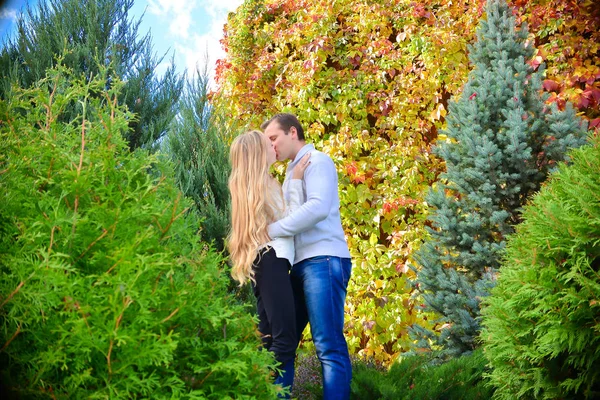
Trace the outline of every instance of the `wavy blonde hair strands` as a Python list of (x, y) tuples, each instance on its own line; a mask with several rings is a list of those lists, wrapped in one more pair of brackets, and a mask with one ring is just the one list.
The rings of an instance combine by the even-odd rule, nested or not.
[(228, 237), (228, 248), (233, 265), (231, 275), (242, 285), (249, 280), (254, 280), (253, 263), (258, 254), (259, 247), (270, 240), (267, 231), (267, 226), (276, 219), (277, 215), (282, 211), (283, 199), (281, 188), (277, 181), (270, 175), (267, 154), (269, 144), (267, 139), (260, 131), (249, 131), (235, 138), (230, 149), (231, 174), (229, 178), (228, 184), (231, 195), (231, 230)]

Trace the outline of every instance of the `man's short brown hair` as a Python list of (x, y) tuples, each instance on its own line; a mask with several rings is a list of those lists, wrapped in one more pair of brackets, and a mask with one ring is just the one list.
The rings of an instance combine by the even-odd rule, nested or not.
[(273, 122), (278, 122), (282, 130), (287, 134), (289, 133), (291, 127), (295, 127), (297, 132), (298, 140), (305, 141), (304, 133), (303, 129), (299, 121), (295, 115), (288, 113), (278, 113), (269, 120), (265, 122), (261, 125), (261, 129), (264, 131), (268, 125), (269, 125)]

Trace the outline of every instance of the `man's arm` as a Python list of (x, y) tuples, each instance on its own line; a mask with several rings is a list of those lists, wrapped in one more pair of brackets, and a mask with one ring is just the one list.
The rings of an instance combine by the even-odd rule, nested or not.
[(304, 177), (306, 188), (307, 201), (300, 207), (284, 218), (273, 223), (268, 226), (268, 234), (272, 239), (278, 237), (292, 236), (305, 231), (313, 227), (319, 222), (327, 218), (329, 214), (335, 191), (337, 188), (336, 182), (337, 174), (334, 164), (329, 158), (321, 157), (318, 160), (313, 156), (311, 164), (305, 171)]

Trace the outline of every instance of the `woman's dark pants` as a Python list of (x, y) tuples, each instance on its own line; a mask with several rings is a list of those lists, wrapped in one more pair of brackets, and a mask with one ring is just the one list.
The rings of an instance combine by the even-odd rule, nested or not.
[(255, 261), (255, 281), (252, 285), (257, 302), (257, 310), (259, 318), (259, 324), (258, 329), (263, 338), (263, 344), (266, 349), (273, 352), (280, 365), (281, 373), (274, 382), (291, 389), (294, 377), (294, 366), (295, 354), (298, 343), (294, 299), (289, 273), (291, 266), (288, 260), (277, 257), (274, 249), (270, 248), (262, 251)]

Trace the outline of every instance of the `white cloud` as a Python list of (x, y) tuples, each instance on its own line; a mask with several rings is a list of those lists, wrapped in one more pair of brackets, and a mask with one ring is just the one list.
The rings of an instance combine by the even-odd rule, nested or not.
[(189, 30), (191, 23), (191, 16), (197, 6), (196, 0), (148, 0), (148, 12), (169, 21), (169, 31), (173, 36), (187, 39), (189, 36)]
[[(223, 30), (229, 12), (235, 11), (243, 2), (243, 0), (147, 0), (146, 13), (157, 18), (152, 18), (153, 22), (161, 25), (155, 28), (160, 36), (153, 39), (163, 48), (169, 48), (175, 51), (175, 64), (179, 71), (186, 71), (189, 78), (193, 77), (197, 69), (202, 71), (207, 67), (211, 80), (211, 86), (214, 85), (215, 62), (226, 55), (219, 42), (223, 36)], [(166, 71), (167, 64), (161, 64), (158, 73)]]
[(0, 10), (0, 19), (10, 19), (15, 20), (17, 17), (17, 11), (18, 10), (5, 8)]
[(173, 20), (170, 25), (169, 31), (177, 37), (187, 38), (189, 37), (188, 33), (191, 22), (191, 13), (179, 13), (174, 16)]
[(176, 14), (183, 11), (187, 8), (194, 8), (197, 3), (193, 0), (188, 1), (186, 0), (148, 0), (148, 11), (156, 15), (161, 16), (168, 15), (172, 11)]
[(210, 25), (204, 34), (192, 33), (190, 40), (175, 43), (176, 54), (184, 59), (184, 64), (188, 74), (188, 78), (194, 76), (196, 69), (203, 70), (205, 63), (208, 62), (209, 73), (211, 80), (211, 86), (214, 85), (215, 64), (217, 60), (225, 57), (225, 53), (221, 46), (220, 41), (223, 36), (223, 29), (226, 22), (228, 13), (234, 11), (242, 4), (243, 0), (205, 0), (202, 4), (204, 10), (210, 17)]
[(203, 4), (208, 12), (216, 19), (225, 19), (228, 12), (234, 11), (238, 7), (243, 3), (243, 0), (204, 0)]
[(193, 77), (197, 69), (203, 71), (205, 64), (208, 66), (209, 74), (211, 81), (214, 79), (214, 67), (217, 59), (224, 57), (224, 52), (221, 48), (219, 41), (212, 33), (202, 35), (194, 34), (190, 44), (184, 45), (178, 43), (175, 48), (177, 54), (184, 59), (184, 65), (189, 77)]

